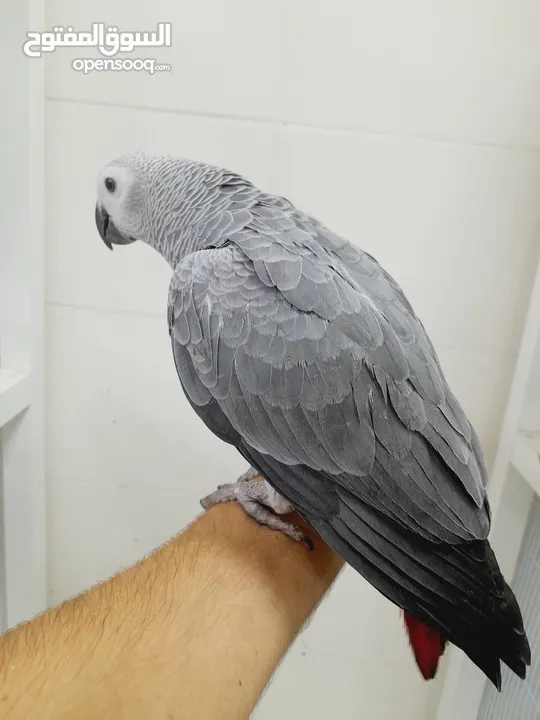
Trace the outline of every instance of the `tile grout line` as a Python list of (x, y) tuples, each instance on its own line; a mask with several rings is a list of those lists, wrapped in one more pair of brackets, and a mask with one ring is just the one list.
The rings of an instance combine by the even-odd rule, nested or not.
[(101, 307), (71, 303), (64, 303), (53, 301), (46, 301), (44, 306), (49, 307), (88, 312), (94, 312), (102, 314), (107, 314), (122, 315), (134, 317), (142, 317), (162, 320), (166, 320), (167, 314), (166, 307), (162, 313), (140, 310), (132, 310), (115, 308)]
[(141, 105), (125, 104), (103, 101), (70, 98), (46, 95), (48, 101), (123, 110), (130, 110), (168, 114), (211, 120), (222, 120), (232, 122), (250, 123), (283, 129), (288, 128), (295, 130), (321, 131), (331, 133), (349, 134), (377, 138), (387, 138), (399, 140), (407, 140), (431, 144), (496, 150), (519, 153), (540, 153), (540, 146), (531, 145), (505, 144), (447, 137), (441, 137), (380, 130), (359, 126), (341, 126), (329, 124), (303, 123), (289, 121), (276, 117), (245, 116), (170, 108), (163, 108)]

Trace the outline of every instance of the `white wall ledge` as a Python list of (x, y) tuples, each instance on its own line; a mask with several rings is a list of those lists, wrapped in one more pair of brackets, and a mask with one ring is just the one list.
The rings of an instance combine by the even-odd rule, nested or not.
[(29, 406), (31, 402), (31, 378), (29, 373), (20, 373), (8, 370), (0, 370), (0, 428), (4, 426), (12, 420)]

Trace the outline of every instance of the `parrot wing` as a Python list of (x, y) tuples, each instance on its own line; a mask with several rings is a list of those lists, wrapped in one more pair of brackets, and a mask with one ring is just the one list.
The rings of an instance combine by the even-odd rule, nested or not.
[[(306, 519), (331, 547), (390, 599), (464, 649), (493, 681), (500, 685), (499, 657), (523, 675), (527, 654), (518, 606), (504, 581), (486, 539), (490, 521), (485, 492), (486, 473), (477, 438), (447, 385), (428, 337), (396, 283), (372, 259), (307, 216), (292, 209), (284, 199), (269, 197), (227, 224), (234, 230), (215, 240), (215, 247), (190, 254), (177, 266), (170, 286), (169, 323), (175, 360), (184, 391), (198, 414), (219, 437), (233, 444)], [(485, 638), (491, 637), (489, 654), (484, 648)]]

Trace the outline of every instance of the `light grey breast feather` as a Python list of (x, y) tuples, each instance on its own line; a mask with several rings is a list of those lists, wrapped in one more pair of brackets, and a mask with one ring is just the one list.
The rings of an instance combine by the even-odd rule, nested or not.
[(429, 540), (456, 543), (487, 536), (490, 518), (485, 503), (486, 472), (478, 440), (460, 405), (449, 390), (430, 340), (398, 285), (373, 258), (295, 208), (283, 198), (261, 195), (247, 208), (232, 209), (214, 229), (213, 247), (187, 255), (176, 267), (170, 287), (169, 320), (181, 380), (192, 402), (201, 407), (214, 399), (237, 432), (254, 449), (287, 465), (305, 465), (319, 472), (320, 482), (348, 489), (388, 517)]

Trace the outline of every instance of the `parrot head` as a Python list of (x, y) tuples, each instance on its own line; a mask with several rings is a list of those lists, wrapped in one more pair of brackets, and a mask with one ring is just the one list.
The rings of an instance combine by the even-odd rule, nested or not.
[(95, 211), (96, 224), (101, 238), (110, 249), (115, 245), (124, 245), (140, 240), (155, 246), (154, 235), (160, 225), (159, 219), (172, 210), (179, 210), (169, 204), (174, 197), (174, 190), (182, 184), (182, 180), (188, 161), (167, 156), (141, 152), (125, 153), (100, 170), (97, 180), (97, 201)]
[(132, 243), (140, 236), (143, 223), (145, 189), (144, 174), (129, 165), (124, 161), (128, 158), (118, 158), (120, 159), (102, 169), (98, 175), (97, 184), (97, 201), (95, 209), (95, 220), (100, 236), (108, 248), (112, 250), (114, 245), (124, 245)]
[(101, 169), (97, 179), (97, 200), (95, 210), (95, 220), (100, 236), (109, 249), (116, 245), (124, 245), (140, 240), (157, 250), (173, 266), (181, 257), (195, 249), (194, 245), (204, 234), (197, 223), (210, 223), (224, 211), (223, 198), (216, 198), (216, 189), (225, 178), (233, 175), (219, 168), (191, 160), (144, 152), (125, 153)]

